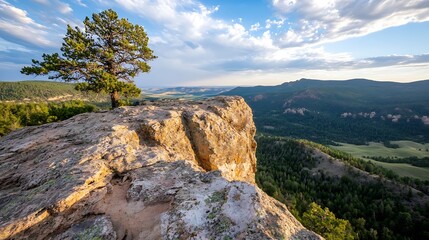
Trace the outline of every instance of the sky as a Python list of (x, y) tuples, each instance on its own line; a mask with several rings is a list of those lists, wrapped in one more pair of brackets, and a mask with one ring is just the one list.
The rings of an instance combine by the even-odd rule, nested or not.
[(150, 38), (149, 46), (159, 58), (150, 62), (152, 69), (149, 73), (142, 73), (134, 79), (138, 87), (197, 86), (233, 86), (274, 85), (303, 78), (324, 79), (334, 80), (339, 79), (364, 78), (383, 81), (409, 82), (418, 80), (429, 79), (429, 0), (212, 0), (35, 0), (0, 0), (0, 81), (48, 79), (45, 77), (28, 76), (20, 74), (20, 69), (31, 64), (31, 59), (41, 59), (41, 54), (59, 52), (67, 24), (83, 28), (83, 18), (110, 8), (118, 12), (119, 17), (128, 19), (132, 23), (142, 25)]

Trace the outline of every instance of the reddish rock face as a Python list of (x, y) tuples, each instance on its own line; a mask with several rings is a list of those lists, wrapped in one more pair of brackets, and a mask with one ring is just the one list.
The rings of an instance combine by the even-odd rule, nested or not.
[(21, 129), (0, 139), (0, 239), (73, 239), (81, 236), (108, 239), (160, 239), (214, 238), (251, 239), (289, 237), (313, 239), (319, 237), (303, 228), (282, 204), (269, 197), (254, 185), (256, 164), (255, 152), (256, 146), (254, 139), (255, 129), (251, 111), (241, 97), (218, 97), (198, 102), (166, 101), (149, 103), (135, 107), (124, 107), (107, 112), (81, 114), (66, 121)]

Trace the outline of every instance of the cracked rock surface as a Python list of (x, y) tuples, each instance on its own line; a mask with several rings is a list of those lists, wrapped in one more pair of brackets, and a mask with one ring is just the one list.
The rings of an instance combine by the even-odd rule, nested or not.
[(251, 239), (319, 239), (319, 236), (305, 229), (289, 212), (284, 205), (269, 197), (255, 185), (256, 158), (255, 154), (256, 144), (254, 140), (255, 128), (250, 109), (241, 97), (218, 97), (202, 101), (168, 101), (152, 102), (136, 107), (122, 107), (112, 111), (82, 114), (62, 122), (23, 128), (0, 139), (0, 239)]

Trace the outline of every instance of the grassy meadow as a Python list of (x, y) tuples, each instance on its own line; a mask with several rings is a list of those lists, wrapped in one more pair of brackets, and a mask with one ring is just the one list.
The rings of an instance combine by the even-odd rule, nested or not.
[[(356, 157), (360, 157), (360, 158), (368, 156), (371, 157), (395, 157), (402, 158), (414, 156), (420, 158), (425, 157), (429, 157), (429, 143), (423, 144), (418, 143), (410, 141), (392, 141), (391, 144), (395, 144), (399, 145), (399, 148), (389, 148), (380, 143), (371, 142), (367, 145), (358, 145), (343, 143), (338, 143), (342, 146), (329, 146), (335, 149), (346, 152)], [(428, 151), (425, 150), (428, 149)]]
[(429, 182), (429, 168), (418, 167), (405, 163), (390, 163), (382, 162), (371, 159), (364, 158), (362, 159), (368, 160), (387, 169), (394, 171), (394, 172), (403, 177), (412, 177), (417, 178), (423, 180), (428, 180)]
[(338, 143), (342, 146), (329, 146), (335, 149), (348, 153), (356, 157), (365, 159), (373, 162), (381, 166), (391, 170), (395, 172), (401, 176), (413, 177), (418, 178), (422, 180), (429, 180), (429, 168), (417, 167), (409, 164), (403, 163), (389, 163), (372, 160), (371, 157), (392, 157), (403, 158), (410, 157), (414, 156), (420, 158), (429, 157), (429, 143), (423, 144), (418, 143), (410, 141), (392, 141), (391, 144), (397, 144), (400, 148), (390, 148), (386, 147), (383, 143), (379, 143), (371, 142), (367, 145), (358, 145), (343, 143)]

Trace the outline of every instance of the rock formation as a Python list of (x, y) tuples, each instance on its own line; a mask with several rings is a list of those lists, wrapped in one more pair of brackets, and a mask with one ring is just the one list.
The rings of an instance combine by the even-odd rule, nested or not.
[(284, 205), (266, 195), (254, 183), (256, 166), (254, 133), (255, 129), (250, 109), (240, 97), (219, 97), (198, 102), (160, 101), (134, 107), (122, 107), (112, 111), (82, 114), (61, 122), (26, 128), (14, 132), (0, 139), (0, 239), (283, 239), (320, 239), (317, 235), (307, 230), (291, 215)]

